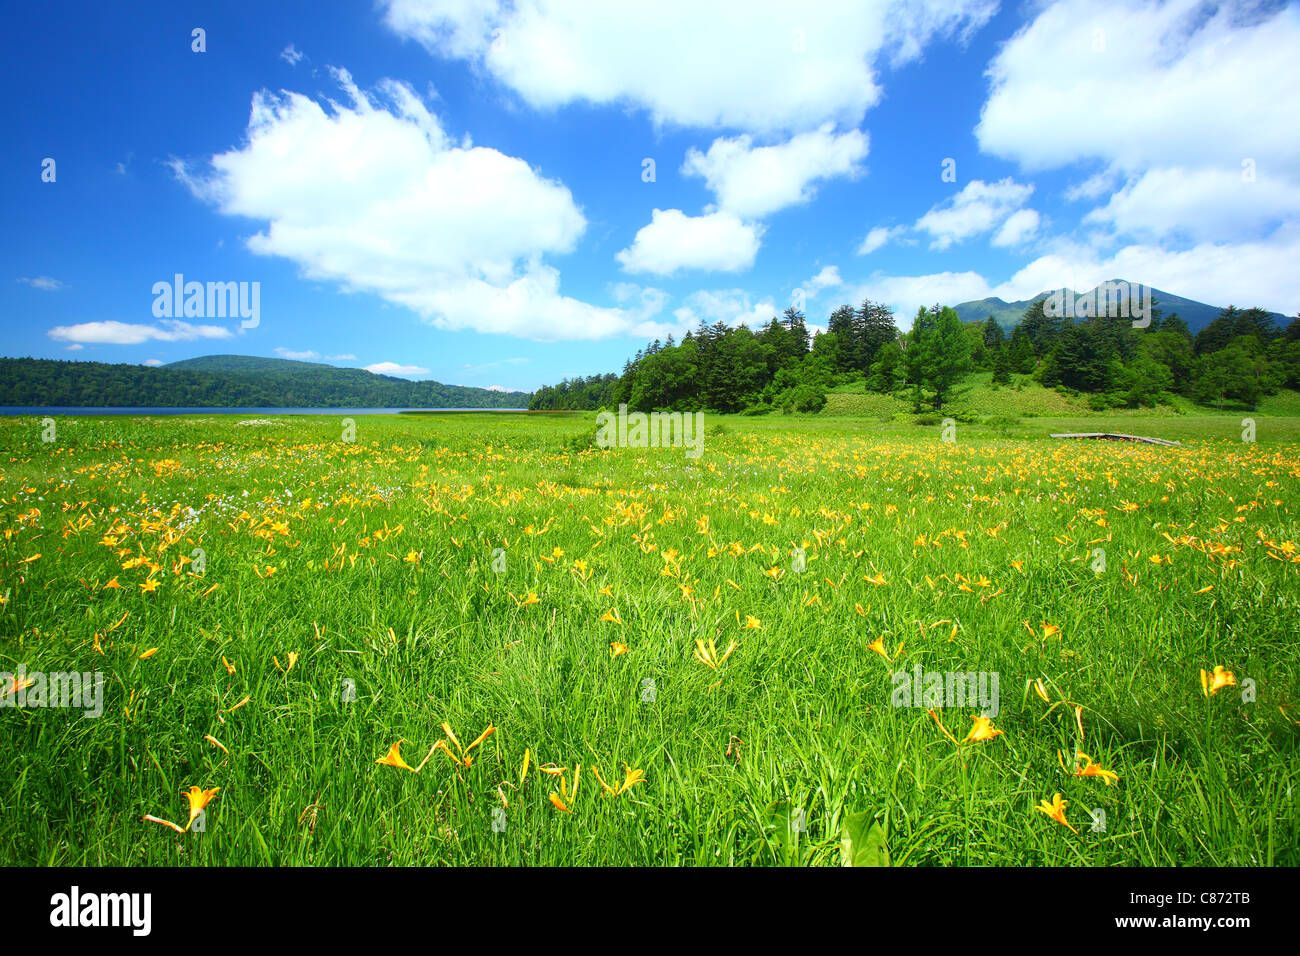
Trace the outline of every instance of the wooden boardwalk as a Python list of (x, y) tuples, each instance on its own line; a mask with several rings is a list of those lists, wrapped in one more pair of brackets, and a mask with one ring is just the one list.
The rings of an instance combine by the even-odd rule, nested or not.
[(1128, 441), (1175, 447), (1181, 447), (1181, 443), (1177, 441), (1145, 436), (1139, 436), (1117, 433), (1053, 433), (1050, 437), (1062, 439), (1094, 439)]

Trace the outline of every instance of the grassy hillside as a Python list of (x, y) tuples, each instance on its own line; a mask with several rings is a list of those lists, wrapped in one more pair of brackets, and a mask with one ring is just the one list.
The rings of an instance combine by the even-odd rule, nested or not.
[[(1000, 434), (1024, 437), (1066, 431), (1112, 431), (1147, 434), (1175, 439), (1220, 436), (1239, 441), (1242, 418), (1254, 418), (1261, 441), (1267, 431), (1280, 440), (1300, 440), (1300, 392), (1285, 390), (1262, 399), (1257, 410), (1227, 407), (1221, 410), (1199, 406), (1177, 395), (1173, 405), (1154, 408), (1096, 411), (1089, 408), (1085, 396), (1072, 397), (1047, 388), (1025, 376), (1013, 376), (1013, 385), (993, 386), (990, 372), (972, 374), (959, 389), (952, 405), (940, 415), (971, 418), (971, 434)], [(887, 430), (928, 427), (937, 413), (912, 414), (910, 401), (863, 391), (862, 385), (844, 386), (828, 394), (827, 405), (819, 417), (858, 418)]]

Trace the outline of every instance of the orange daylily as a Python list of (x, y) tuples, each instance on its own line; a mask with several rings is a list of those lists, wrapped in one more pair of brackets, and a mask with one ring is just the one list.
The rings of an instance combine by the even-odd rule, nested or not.
[(618, 796), (627, 791), (634, 785), (644, 782), (645, 778), (644, 770), (632, 769), (624, 762), (625, 774), (625, 780), (616, 788), (606, 783), (600, 775), (598, 768), (593, 764), (591, 768), (602, 788), (602, 794), (606, 796)]
[(408, 770), (412, 772), (419, 772), (414, 768), (410, 767), (400, 755), (400, 745), (402, 741), (399, 740), (392, 745), (387, 754), (376, 760), (377, 764), (396, 767)]
[[(1107, 786), (1119, 779), (1116, 773), (1106, 770), (1095, 764), (1092, 758), (1082, 751), (1076, 751), (1075, 764), (1076, 768), (1071, 775), (1075, 776), (1088, 777), (1100, 777)], [(1062, 752), (1058, 750), (1058, 763), (1065, 769)], [(1082, 768), (1078, 767), (1079, 758), (1087, 762)]]
[(1069, 801), (1062, 800), (1059, 792), (1054, 794), (1052, 801), (1043, 799), (1035, 809), (1041, 811), (1055, 821), (1069, 828), (1077, 835), (1078, 831), (1066, 820), (1065, 811)]
[(1203, 692), (1206, 696), (1212, 696), (1224, 687), (1236, 686), (1237, 682), (1232, 671), (1227, 670), (1221, 665), (1216, 665), (1212, 674), (1203, 669), (1200, 670), (1200, 679)]
[(220, 788), (202, 789), (197, 786), (192, 786), (189, 791), (182, 791), (189, 801), (190, 809), (189, 818), (184, 828), (170, 821), (151, 815), (145, 815), (141, 818), (145, 821), (157, 823), (182, 834), (188, 831), (195, 820), (214, 796), (218, 793)]
[(187, 829), (221, 788), (213, 788), (204, 790), (197, 786), (192, 786), (186, 794), (190, 805), (190, 813)]
[(453, 762), (468, 769), (472, 764), (471, 751), (485, 741), (497, 729), (490, 723), (484, 732), (469, 745), (463, 749), (448, 723), (444, 722), (441, 726), (447, 738), (456, 748), (455, 753), (447, 744), (447, 740), (440, 741), (434, 745), (430, 752), (430, 757), (434, 750), (441, 749)]
[(978, 742), (990, 740), (1002, 734), (1001, 730), (993, 728), (991, 718), (978, 715), (971, 715), (974, 725), (963, 742)]

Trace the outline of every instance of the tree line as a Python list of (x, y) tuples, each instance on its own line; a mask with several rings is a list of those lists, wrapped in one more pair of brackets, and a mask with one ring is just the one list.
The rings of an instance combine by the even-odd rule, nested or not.
[(364, 370), (308, 365), (298, 368), (243, 373), (29, 358), (0, 358), (0, 405), (22, 406), (293, 407), (319, 407), (516, 408), (526, 404), (527, 395), (425, 381), (413, 382), (373, 374)]
[(756, 331), (745, 325), (701, 324), (678, 341), (655, 341), (625, 362), (622, 373), (568, 379), (535, 391), (529, 408), (590, 410), (626, 404), (631, 410), (714, 411), (724, 413), (816, 412), (825, 406), (828, 390), (848, 383), (907, 400), (913, 411), (941, 410), (952, 401), (962, 381), (973, 372), (990, 372), (994, 386), (1029, 380), (1073, 394), (1087, 394), (1092, 408), (1152, 406), (1179, 394), (1206, 405), (1250, 405), (1283, 387), (1300, 389), (1300, 317), (1281, 330), (1265, 310), (1228, 307), (1195, 336), (1180, 317), (1153, 307), (1149, 327), (1134, 328), (1130, 320), (1099, 316), (1081, 319), (1047, 314), (1043, 299), (1036, 300), (1008, 333), (992, 318), (964, 323), (950, 306), (921, 307), (906, 334), (899, 331), (891, 307), (867, 299), (859, 308), (842, 304), (828, 316), (826, 331), (810, 337), (804, 314), (792, 307)]

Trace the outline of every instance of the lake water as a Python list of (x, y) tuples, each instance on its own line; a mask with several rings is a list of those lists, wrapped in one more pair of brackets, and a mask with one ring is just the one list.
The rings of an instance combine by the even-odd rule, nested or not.
[(247, 408), (225, 407), (143, 407), (19, 406), (0, 406), (0, 416), (128, 416), (217, 415), (263, 416), (284, 415), (319, 415), (336, 416), (398, 414), (408, 412), (521, 412), (527, 409), (429, 408)]

